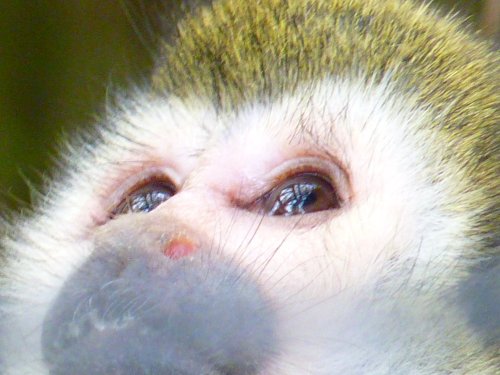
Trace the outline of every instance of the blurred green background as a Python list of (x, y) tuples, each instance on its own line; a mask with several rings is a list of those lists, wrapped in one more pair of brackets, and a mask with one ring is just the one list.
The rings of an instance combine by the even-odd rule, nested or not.
[[(17, 209), (31, 203), (30, 189), (37, 188), (53, 163), (51, 160), (56, 153), (58, 141), (63, 133), (71, 135), (72, 129), (91, 126), (95, 114), (102, 110), (107, 92), (117, 87), (125, 89), (130, 82), (140, 81), (152, 67), (151, 49), (155, 46), (150, 28), (152, 24), (140, 20), (144, 18), (154, 19), (154, 14), (160, 8), (167, 13), (171, 12), (176, 1), (145, 0), (124, 2), (119, 0), (0, 0), (0, 210)], [(470, 15), (473, 23), (480, 23), (480, 14), (484, 1), (465, 1), (434, 1), (445, 9), (453, 7), (465, 15)]]

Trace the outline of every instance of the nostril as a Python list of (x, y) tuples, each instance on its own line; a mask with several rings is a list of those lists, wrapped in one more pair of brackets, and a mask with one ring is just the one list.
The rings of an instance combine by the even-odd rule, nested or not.
[(178, 236), (171, 239), (168, 243), (164, 250), (164, 254), (168, 257), (172, 259), (179, 259), (187, 256), (193, 253), (197, 247), (195, 243), (187, 237), (183, 236)]

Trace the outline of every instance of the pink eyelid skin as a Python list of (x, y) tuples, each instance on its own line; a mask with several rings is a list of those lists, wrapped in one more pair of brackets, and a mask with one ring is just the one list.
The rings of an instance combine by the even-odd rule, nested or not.
[[(247, 152), (240, 150), (240, 157), (230, 157), (231, 151), (236, 152), (237, 145), (233, 144), (221, 151), (217, 150), (208, 154), (202, 159), (198, 159), (198, 165), (194, 164), (190, 171), (183, 170), (184, 175), (179, 174), (179, 168), (169, 167), (175, 163), (165, 162), (165, 165), (154, 165), (148, 166), (143, 164), (127, 171), (118, 172), (116, 177), (109, 177), (118, 182), (110, 184), (102, 194), (102, 213), (98, 225), (103, 223), (109, 219), (109, 214), (116, 206), (120, 204), (129, 191), (134, 191), (135, 187), (147, 184), (148, 180), (154, 181), (161, 180), (169, 182), (177, 189), (177, 193), (181, 193), (185, 189), (206, 189), (208, 194), (220, 194), (225, 196), (229, 204), (244, 208), (250, 206), (281, 183), (292, 177), (305, 173), (317, 174), (330, 183), (338, 196), (343, 206), (349, 203), (352, 199), (353, 194), (349, 175), (338, 160), (334, 160), (331, 156), (295, 147), (289, 152), (282, 150), (275, 146), (274, 150), (264, 153), (260, 153), (258, 148)], [(128, 176), (120, 183), (120, 175)]]

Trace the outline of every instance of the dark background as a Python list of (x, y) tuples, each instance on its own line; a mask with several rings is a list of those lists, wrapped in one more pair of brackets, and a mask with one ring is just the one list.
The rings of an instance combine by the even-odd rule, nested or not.
[[(95, 115), (102, 110), (107, 93), (118, 88), (125, 89), (132, 82), (139, 82), (146, 77), (152, 66), (152, 56), (155, 43), (151, 29), (158, 28), (154, 14), (159, 12), (172, 14), (180, 1), (140, 0), (133, 1), (108, 0), (0, 0), (0, 218), (7, 209), (18, 209), (28, 206), (32, 196), (51, 167), (62, 135), (71, 138), (72, 129), (91, 126)], [(487, 30), (490, 34), (498, 31), (498, 24), (487, 20), (495, 17), (496, 12), (484, 11), (487, 0), (441, 1), (434, 2), (444, 10), (453, 9), (466, 16), (470, 16), (470, 23), (475, 27)], [(489, 0), (498, 5), (500, 0)]]

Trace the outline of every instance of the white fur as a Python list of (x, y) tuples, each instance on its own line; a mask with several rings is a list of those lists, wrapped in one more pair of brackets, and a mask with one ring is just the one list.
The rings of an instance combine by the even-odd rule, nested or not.
[[(270, 294), (279, 302), (284, 321), (282, 334), (285, 344), (269, 370), (269, 375), (318, 374), (438, 373), (430, 367), (416, 370), (410, 359), (396, 371), (394, 365), (403, 359), (401, 354), (381, 356), (380, 350), (397, 347), (395, 334), (384, 345), (381, 337), (372, 338), (382, 346), (377, 350), (371, 344), (363, 349), (362, 329), (343, 328), (352, 335), (353, 346), (341, 346), (333, 336), (321, 337), (322, 327), (315, 327), (312, 319), (325, 324), (337, 314), (342, 315), (337, 303), (330, 302), (294, 320), (292, 313), (312, 299), (328, 299), (345, 293), (346, 306), (354, 306), (357, 296), (396, 272), (394, 290), (402, 285), (409, 290), (427, 278), (437, 285), (441, 282), (453, 283), (451, 267), (465, 267), (460, 262), (463, 250), (471, 245), (464, 234), (469, 222), (469, 215), (448, 215), (447, 208), (455, 198), (451, 193), (459, 182), (456, 168), (440, 160), (439, 139), (427, 132), (427, 113), (394, 93), (389, 79), (379, 84), (352, 83), (328, 79), (267, 105), (249, 103), (237, 113), (216, 114), (211, 104), (198, 100), (183, 102), (175, 98), (160, 98), (138, 93), (136, 100), (121, 102), (121, 108), (110, 111), (97, 133), (101, 140), (91, 147), (79, 145), (69, 155), (69, 173), (50, 187), (38, 213), (26, 220), (3, 242), (9, 256), (1, 291), (3, 320), (8, 332), (0, 340), (0, 349), (5, 352), (7, 375), (42, 375), (47, 373), (41, 360), (40, 335), (44, 316), (64, 282), (92, 251), (92, 238), (98, 227), (106, 221), (106, 210), (116, 203), (117, 195), (148, 169), (165, 171), (187, 194), (164, 204), (184, 212), (182, 220), (195, 222), (215, 239), (224, 233), (224, 252), (240, 251), (241, 262), (271, 285)], [(256, 214), (228, 206), (227, 194), (239, 194), (246, 199), (266, 189), (269, 179), (281, 165), (294, 159), (297, 151), (319, 147), (332, 155), (347, 169), (352, 189), (352, 200), (341, 214), (329, 217), (327, 221), (292, 233), (271, 260), (268, 252), (278, 246), (292, 226), (283, 225), (283, 218), (265, 218), (247, 247), (240, 246), (257, 220)], [(206, 206), (196, 206), (194, 202), (205, 195), (211, 198)], [(312, 137), (295, 131), (300, 123), (312, 132)], [(398, 274), (407, 264), (409, 273), (406, 280)], [(361, 367), (368, 358), (378, 358), (368, 367)], [(375, 317), (373, 324), (390, 324)], [(406, 326), (402, 323), (394, 323), (395, 330)], [(408, 317), (410, 323), (418, 322), (418, 317)], [(439, 182), (432, 182), (437, 173), (441, 174)], [(447, 329), (456, 319), (453, 312)], [(294, 338), (288, 333), (296, 328)], [(436, 332), (430, 340), (438, 340)], [(412, 302), (402, 301), (409, 308)]]

